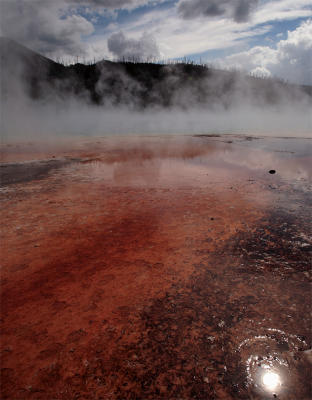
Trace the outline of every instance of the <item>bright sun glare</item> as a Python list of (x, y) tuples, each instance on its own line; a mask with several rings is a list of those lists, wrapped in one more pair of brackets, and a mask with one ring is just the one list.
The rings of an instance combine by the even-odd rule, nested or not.
[(280, 378), (278, 374), (273, 372), (267, 372), (263, 375), (262, 380), (263, 384), (267, 390), (274, 390), (280, 383)]

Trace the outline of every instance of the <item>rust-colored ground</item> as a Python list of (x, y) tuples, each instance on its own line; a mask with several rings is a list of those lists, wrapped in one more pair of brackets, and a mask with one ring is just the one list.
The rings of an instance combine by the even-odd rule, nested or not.
[(310, 283), (311, 275), (311, 229), (309, 209), (311, 199), (310, 140), (296, 139), (253, 139), (241, 137), (135, 137), (103, 138), (53, 144), (14, 144), (1, 146), (1, 209), (2, 297), (1, 386), (3, 399), (78, 399), (292, 399), (311, 399), (311, 355)]

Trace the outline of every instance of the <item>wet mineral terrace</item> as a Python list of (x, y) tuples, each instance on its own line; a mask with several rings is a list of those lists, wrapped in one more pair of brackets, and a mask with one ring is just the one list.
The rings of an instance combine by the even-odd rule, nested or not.
[(311, 213), (311, 139), (280, 139), (197, 135), (199, 136), (123, 137), (90, 139), (54, 144), (35, 143), (5, 144), (1, 145), (1, 276), (1, 390), (3, 399), (81, 400), (94, 399), (285, 399), (298, 400), (311, 399)]

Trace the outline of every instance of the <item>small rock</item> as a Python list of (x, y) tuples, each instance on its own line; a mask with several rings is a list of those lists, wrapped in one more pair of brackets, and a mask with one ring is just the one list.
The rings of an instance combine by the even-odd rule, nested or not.
[(208, 377), (204, 377), (203, 380), (204, 382), (208, 384), (209, 382), (209, 381)]

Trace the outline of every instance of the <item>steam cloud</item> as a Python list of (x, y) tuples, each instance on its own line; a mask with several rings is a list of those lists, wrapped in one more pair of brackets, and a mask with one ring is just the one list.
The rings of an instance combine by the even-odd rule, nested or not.
[(249, 18), (251, 13), (256, 7), (258, 3), (258, 0), (181, 0), (178, 6), (178, 11), (183, 18), (188, 19), (194, 18), (202, 16), (208, 17), (225, 16), (232, 18), (239, 23), (247, 21)]
[[(283, 136), (311, 136), (312, 124), (310, 113), (312, 100), (312, 93), (297, 85), (287, 85), (275, 80), (265, 80), (250, 78), (240, 73), (209, 70), (198, 80), (197, 76), (201, 72), (193, 66), (185, 67), (177, 65), (159, 66), (148, 66), (138, 74), (137, 64), (129, 64), (135, 75), (129, 74), (123, 65), (103, 62), (89, 67), (79, 66), (66, 68), (53, 63), (47, 59), (16, 45), (15, 54), (13, 44), (7, 40), (7, 46), (2, 46), (1, 63), (1, 86), (4, 90), (1, 99), (2, 120), (0, 124), (3, 141), (38, 139), (53, 139), (72, 135), (97, 136), (115, 134), (180, 134), (196, 134), (231, 133)], [(77, 77), (92, 67), (92, 79), (97, 79), (92, 94), (88, 86), (83, 87)], [(51, 76), (46, 74), (51, 65), (58, 70), (51, 85)], [(30, 84), (35, 76), (40, 78), (35, 85)], [(91, 96), (98, 96), (99, 101), (96, 106)], [(139, 74), (142, 79), (136, 79)]]
[(132, 39), (125, 36), (123, 32), (119, 32), (111, 35), (108, 39), (108, 47), (109, 51), (115, 55), (118, 59), (137, 60), (156, 60), (160, 58), (160, 53), (157, 45), (155, 40), (153, 36), (148, 34), (144, 34), (138, 39)]

